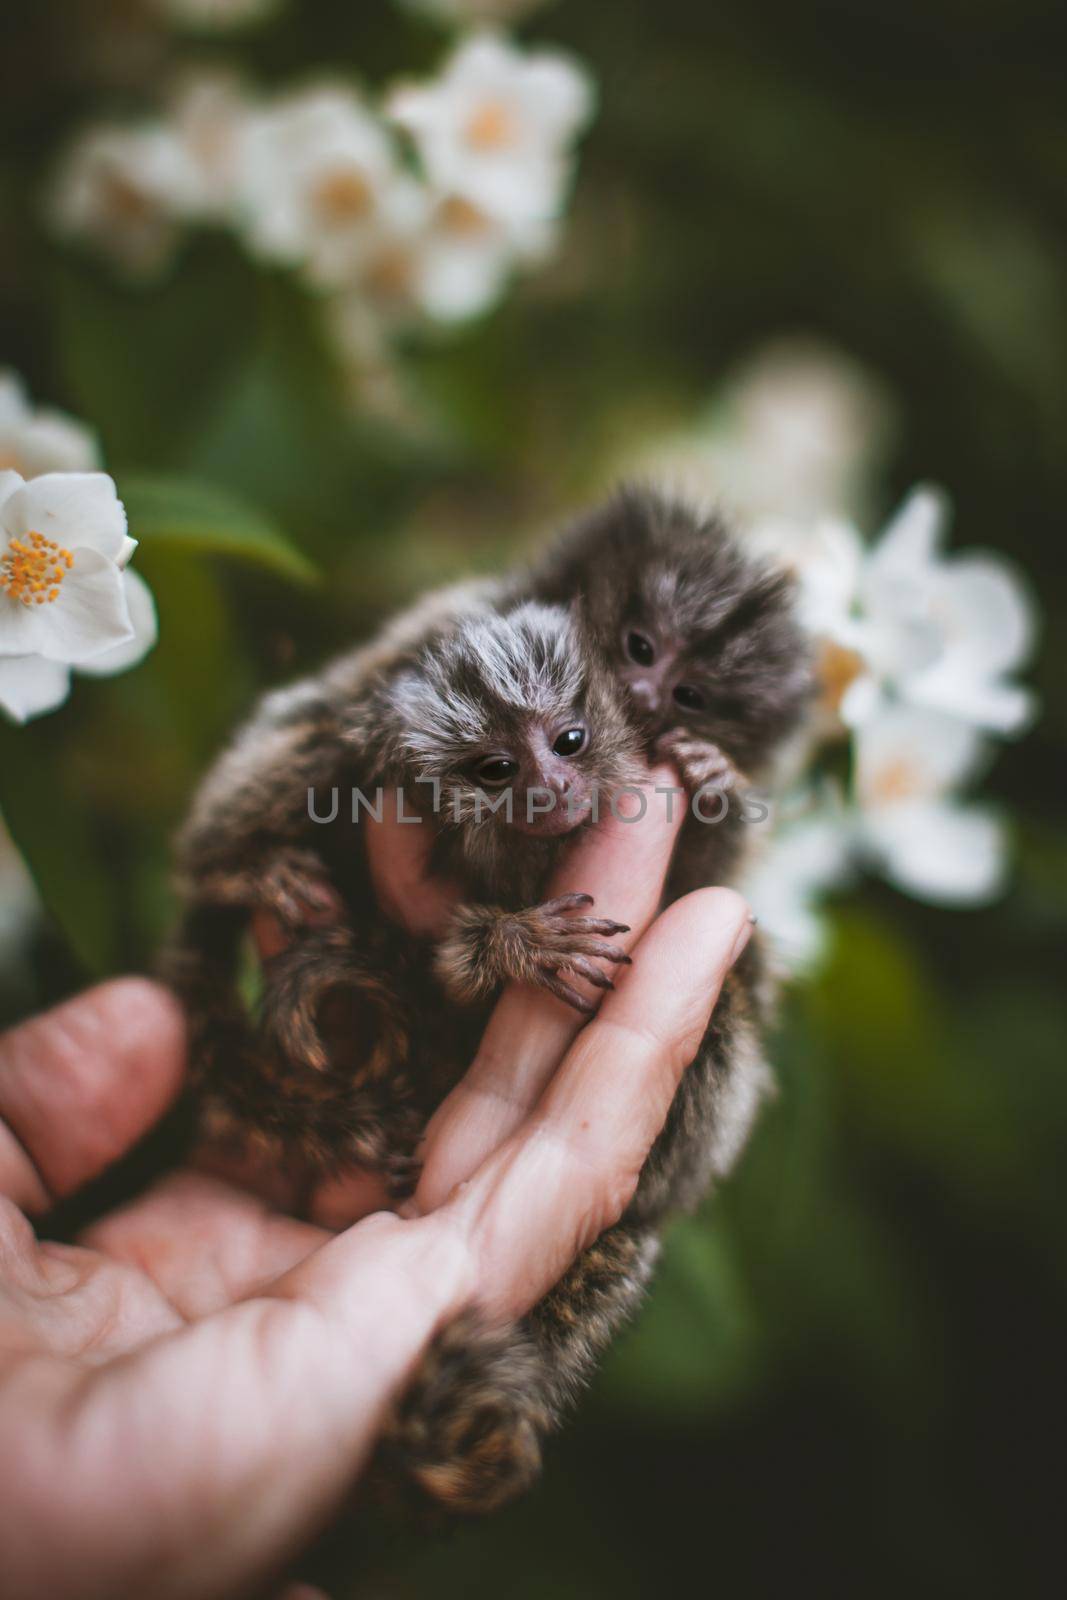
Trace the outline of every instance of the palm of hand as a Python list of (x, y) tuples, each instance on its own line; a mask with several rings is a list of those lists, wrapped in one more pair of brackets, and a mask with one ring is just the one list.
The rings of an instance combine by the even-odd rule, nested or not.
[[(665, 912), (642, 939), (626, 982), (558, 1062), (574, 1024), (555, 1000), (506, 994), (475, 1065), (428, 1130), (423, 1181), (407, 1217), (376, 1211), (338, 1234), (285, 1214), (236, 1184), (194, 1169), (178, 1173), (95, 1226), (77, 1247), (38, 1242), (27, 1219), (103, 1170), (154, 1122), (177, 1091), (185, 1067), (182, 1021), (167, 993), (139, 979), (109, 983), (0, 1039), (0, 1417), (10, 1459), (17, 1461), (0, 1512), (8, 1595), (228, 1594), (267, 1578), (344, 1501), (371, 1451), (386, 1408), (439, 1323), (471, 1301), (506, 1319), (521, 1315), (558, 1279), (575, 1254), (621, 1214), (731, 961), (748, 935), (745, 907), (735, 895), (717, 889), (690, 896)], [(346, 1223), (376, 1203), (358, 1184), (325, 1199)]]

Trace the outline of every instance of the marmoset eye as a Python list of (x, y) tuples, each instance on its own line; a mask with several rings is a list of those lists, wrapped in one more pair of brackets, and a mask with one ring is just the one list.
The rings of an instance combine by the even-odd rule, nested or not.
[(567, 758), (577, 755), (582, 749), (586, 742), (586, 735), (585, 730), (579, 727), (574, 727), (560, 734), (553, 744), (552, 748), (555, 754)]
[(681, 684), (676, 686), (673, 692), (673, 697), (676, 703), (688, 710), (698, 711), (704, 709), (706, 704), (704, 695), (697, 689), (689, 685)]
[(626, 643), (627, 653), (634, 662), (643, 666), (649, 666), (653, 664), (655, 659), (655, 650), (651, 641), (642, 633), (632, 630), (627, 634)]
[(488, 786), (498, 786), (506, 783), (518, 775), (519, 763), (512, 758), (497, 756), (484, 759), (476, 768), (476, 775), (480, 782)]

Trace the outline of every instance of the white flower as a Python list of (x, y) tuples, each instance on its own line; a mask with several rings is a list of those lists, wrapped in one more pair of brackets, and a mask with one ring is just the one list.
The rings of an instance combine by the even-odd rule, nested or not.
[(987, 902), (1002, 888), (1006, 859), (1003, 829), (989, 810), (961, 802), (950, 793), (974, 775), (986, 753), (985, 742), (975, 730), (951, 717), (913, 707), (896, 705), (856, 731), (854, 783), (857, 839), (863, 851), (897, 887), (920, 899), (945, 905)]
[(870, 713), (887, 687), (911, 703), (950, 713), (980, 728), (1004, 735), (1020, 732), (1033, 715), (1034, 701), (1029, 691), (1007, 681), (1007, 675), (1026, 663), (1032, 651), (1035, 632), (1033, 610), (1021, 581), (1000, 556), (968, 553), (942, 558), (940, 546), (947, 517), (945, 498), (932, 490), (918, 488), (907, 499), (864, 564), (859, 587), (856, 640), (869, 665), (868, 681), (856, 687), (843, 715), (855, 724)]
[(874, 547), (866, 552), (857, 533), (848, 524), (824, 519), (808, 526), (768, 520), (752, 531), (752, 546), (790, 567), (799, 579), (801, 616), (817, 640), (825, 710), (857, 728), (895, 699), (940, 710), (998, 734), (1019, 733), (1033, 714), (1033, 696), (1006, 677), (1029, 659), (1034, 639), (1033, 609), (1022, 583), (1001, 556), (966, 553), (944, 557), (940, 549), (947, 512), (943, 495), (921, 487), (909, 495)]
[(784, 567), (796, 578), (798, 616), (815, 641), (815, 665), (820, 694), (811, 730), (818, 739), (842, 734), (850, 707), (868, 697), (871, 682), (870, 669), (857, 623), (856, 608), (866, 551), (857, 531), (847, 522), (825, 518), (804, 525), (775, 518), (762, 520), (751, 529), (745, 541), (755, 553)]
[(251, 116), (243, 144), (238, 190), (239, 217), (251, 248), (265, 257), (291, 265), (305, 265), (314, 282), (337, 285), (353, 274), (386, 227), (386, 198), (400, 177), (392, 141), (374, 114), (348, 89), (322, 85), (282, 100)]
[(388, 103), (389, 114), (412, 134), (431, 185), (443, 198), (456, 196), (502, 224), (519, 230), (557, 216), (570, 169), (569, 145), (592, 111), (593, 93), (589, 76), (567, 57), (551, 51), (525, 54), (498, 36), (483, 32), (460, 43), (436, 83), (398, 88)]
[(157, 642), (158, 626), (155, 604), (150, 590), (139, 574), (128, 568), (122, 572), (122, 582), (133, 633), (127, 641), (110, 647), (78, 664), (77, 668), (39, 656), (10, 657), (0, 656), (0, 708), (19, 724), (58, 708), (70, 695), (72, 671), (91, 676), (110, 676), (136, 665)]
[(157, 7), (177, 23), (199, 29), (221, 31), (243, 27), (261, 21), (278, 8), (281, 0), (155, 0)]
[(167, 126), (185, 163), (186, 175), (174, 201), (187, 219), (200, 221), (228, 221), (232, 218), (237, 180), (241, 169), (243, 146), (251, 115), (251, 103), (238, 78), (223, 71), (203, 70), (184, 75), (173, 90), (167, 114)]
[(87, 130), (72, 146), (56, 177), (47, 208), (53, 227), (62, 235), (88, 244), (134, 276), (149, 276), (161, 270), (169, 260), (179, 236), (176, 220), (191, 204), (188, 160), (170, 130), (155, 124), (129, 127), (102, 126)]
[(483, 312), (498, 300), (516, 263), (530, 264), (546, 257), (555, 239), (554, 229), (549, 222), (505, 226), (488, 213), (457, 195), (436, 202), (421, 240), (415, 266), (415, 297), (426, 314), (440, 321), (461, 320)]
[(769, 345), (747, 360), (730, 380), (710, 411), (696, 426), (654, 445), (648, 454), (647, 469), (657, 475), (665, 474), (695, 499), (713, 505), (726, 503), (748, 519), (787, 519), (806, 526), (827, 515), (839, 516), (855, 510), (893, 427), (890, 408), (879, 384), (864, 368), (833, 349), (810, 341), (782, 340)]
[(380, 354), (386, 328), (406, 325), (419, 315), (447, 324), (483, 313), (499, 299), (511, 272), (519, 262), (528, 262), (548, 247), (550, 231), (541, 227), (525, 229), (527, 252), (519, 249), (514, 234), (463, 199), (435, 200), (422, 184), (402, 175), (383, 196), (379, 231), (347, 288), (333, 298), (328, 307), (328, 324), (341, 354), (363, 366), (368, 353)]
[(430, 318), (444, 322), (460, 321), (482, 313), (499, 299), (508, 277), (518, 263), (529, 263), (545, 256), (553, 240), (551, 225), (532, 224), (520, 229), (506, 227), (467, 200), (454, 196), (436, 200), (428, 198), (421, 225), (408, 236), (408, 293), (413, 303)]
[(0, 708), (14, 721), (21, 724), (56, 709), (67, 700), (70, 691), (72, 670), (68, 665), (38, 656), (10, 657), (0, 656)]
[(15, 472), (0, 473), (0, 658), (38, 655), (63, 664), (79, 664), (132, 637), (133, 631), (121, 573), (135, 547), (127, 535), (125, 514), (111, 478), (102, 473), (50, 473), (26, 482)]
[(785, 968), (792, 973), (809, 971), (817, 965), (826, 947), (826, 923), (820, 912), (820, 902), (831, 889), (847, 882), (852, 856), (852, 841), (847, 820), (839, 804), (829, 804), (795, 820), (781, 823), (744, 874), (740, 888)]
[(847, 523), (826, 518), (807, 524), (771, 518), (757, 523), (746, 535), (746, 545), (756, 553), (788, 569), (797, 580), (797, 605), (802, 623), (814, 634), (838, 637), (850, 627), (864, 561), (864, 548), (858, 533)]
[(0, 471), (14, 471), (27, 478), (54, 471), (81, 471), (93, 468), (99, 461), (98, 445), (93, 433), (81, 423), (57, 410), (32, 408), (22, 382), (13, 372), (3, 370), (0, 374)]

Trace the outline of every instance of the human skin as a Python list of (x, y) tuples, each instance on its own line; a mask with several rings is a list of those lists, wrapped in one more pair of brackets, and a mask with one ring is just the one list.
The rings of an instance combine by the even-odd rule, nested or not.
[[(338, 1231), (293, 1217), (220, 1174), (191, 1168), (168, 1176), (136, 1201), (95, 1224), (75, 1247), (39, 1242), (30, 1221), (102, 1170), (154, 1123), (178, 1091), (185, 1071), (183, 1021), (168, 992), (137, 978), (107, 983), (0, 1038), (0, 1431), (9, 1463), (0, 1510), (5, 1596), (217, 1596), (259, 1592), (347, 1499), (369, 1457), (387, 1408), (438, 1325), (472, 1301), (503, 1320), (522, 1315), (558, 1278), (576, 1254), (621, 1215), (728, 970), (751, 931), (746, 905), (734, 892), (711, 888), (675, 903), (636, 940), (633, 963), (579, 1034), (551, 996), (503, 996), (525, 1043), (521, 1082), (507, 1053), (480, 1051), (477, 1079), (427, 1131), (425, 1179), (407, 1216), (377, 1210)], [(598, 831), (589, 841), (583, 888), (619, 887), (607, 911), (638, 926), (670, 848), (668, 826)], [(375, 1201), (372, 1189), (347, 1193), (345, 1222)]]

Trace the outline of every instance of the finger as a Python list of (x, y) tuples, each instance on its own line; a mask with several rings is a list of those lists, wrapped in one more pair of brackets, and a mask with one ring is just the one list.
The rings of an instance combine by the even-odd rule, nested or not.
[(328, 1236), (323, 1229), (281, 1214), (249, 1192), (202, 1173), (185, 1171), (168, 1177), (135, 1201), (112, 1213), (86, 1231), (79, 1242), (116, 1260), (136, 1266), (148, 1276), (185, 1319), (205, 1316), (264, 1287), (324, 1243)]
[(403, 815), (410, 820), (400, 822), (391, 792), (386, 795), (380, 822), (368, 814), (362, 822), (370, 877), (379, 906), (390, 919), (420, 937), (430, 937), (442, 934), (460, 896), (460, 889), (456, 882), (431, 874), (431, 855), (435, 834), (434, 825), (422, 818), (412, 821), (417, 814), (412, 808), (404, 807)]
[(441, 1320), (464, 1304), (474, 1281), (466, 1246), (455, 1230), (432, 1219), (412, 1226), (383, 1215), (369, 1219), (328, 1244), (261, 1294), (153, 1339), (118, 1360), (94, 1367), (23, 1352), (7, 1364), (2, 1400), (5, 1442), (20, 1464), (0, 1499), (0, 1543), (11, 1593), (71, 1595), (91, 1586), (93, 1594), (145, 1594), (164, 1573), (167, 1594), (241, 1594), (271, 1579), (341, 1504), (371, 1452), (388, 1405)]
[(177, 1093), (184, 1068), (185, 1036), (180, 1007), (167, 990), (144, 979), (127, 978), (103, 984), (8, 1032), (0, 1040), (0, 1117), (8, 1130), (0, 1143), (0, 1192), (29, 1209), (37, 1212), (104, 1170), (156, 1121)]
[(295, 1169), (292, 1163), (279, 1163), (276, 1152), (224, 1140), (200, 1142), (189, 1161), (196, 1171), (257, 1198), (269, 1211), (305, 1215), (321, 1228), (336, 1231), (390, 1205), (390, 1194), (380, 1174), (355, 1166), (341, 1168), (318, 1181), (310, 1171)]
[(391, 1203), (388, 1187), (380, 1174), (365, 1169), (353, 1168), (330, 1175), (316, 1187), (309, 1202), (308, 1214), (320, 1227), (336, 1231), (348, 1227), (365, 1216), (388, 1208)]
[[(22, 1538), (37, 1499), (84, 1530), (77, 1553), (122, 1593), (145, 1560), (160, 1560), (158, 1532), (130, 1512), (142, 1503), (167, 1503), (167, 1556), (192, 1592), (207, 1573), (219, 1591), (275, 1567), (337, 1503), (368, 1456), (391, 1397), (404, 1382), (436, 1326), (472, 1298), (508, 1318), (524, 1312), (557, 1279), (577, 1251), (620, 1214), (704, 1026), (714, 992), (749, 929), (743, 902), (726, 891), (703, 891), (672, 906), (643, 942), (624, 985), (574, 1047), (529, 1123), (497, 1150), (447, 1207), (414, 1223), (378, 1214), (328, 1242), (254, 1300), (244, 1301), (53, 1394), (36, 1370), (15, 1399), (36, 1445), (0, 1509), (12, 1522), (4, 1556), (16, 1573), (30, 1568), (61, 1593), (64, 1573), (48, 1570), (56, 1554)], [(118, 1442), (104, 1472), (100, 1446)]]
[(576, 1255), (621, 1215), (633, 1194), (643, 1164), (665, 1120), (681, 1076), (696, 1053), (724, 978), (750, 936), (751, 922), (745, 902), (731, 890), (701, 890), (673, 904), (653, 925), (636, 951), (634, 964), (591, 1024), (579, 1036), (529, 1118), (444, 1208), (471, 1237), (479, 1265), (482, 1303), (510, 1318), (526, 1312), (559, 1278)]
[(573, 1049), (529, 1124), (497, 1150), (447, 1208), (411, 1224), (379, 1214), (331, 1240), (258, 1296), (154, 1341), (95, 1372), (29, 1361), (8, 1380), (4, 1437), (31, 1441), (3, 1497), (5, 1568), (16, 1590), (69, 1593), (72, 1540), (38, 1538), (45, 1507), (50, 1526), (77, 1530), (77, 1563), (95, 1576), (100, 1593), (143, 1592), (149, 1573), (166, 1570), (175, 1592), (225, 1592), (270, 1574), (338, 1504), (367, 1458), (390, 1401), (440, 1321), (475, 1296), (508, 1317), (528, 1308), (562, 1272), (575, 1252), (620, 1213), (706, 1020), (711, 996), (748, 929), (743, 904), (725, 891), (703, 891), (673, 906), (647, 936), (624, 983)]
[[(424, 1151), (424, 1166), (413, 1209), (431, 1211), (503, 1140), (518, 1127), (538, 1098), (583, 1020), (560, 999), (511, 984), (492, 1014), (474, 1064), (430, 1120)], [(618, 941), (624, 950), (633, 948), (657, 911), (684, 807), (654, 792), (676, 781), (670, 768), (652, 768), (643, 815), (636, 795), (621, 798), (618, 817), (610, 813), (583, 836), (553, 879), (549, 894), (560, 896), (578, 892), (593, 894), (598, 909), (621, 918), (631, 930)], [(584, 997), (600, 996), (591, 985)]]

